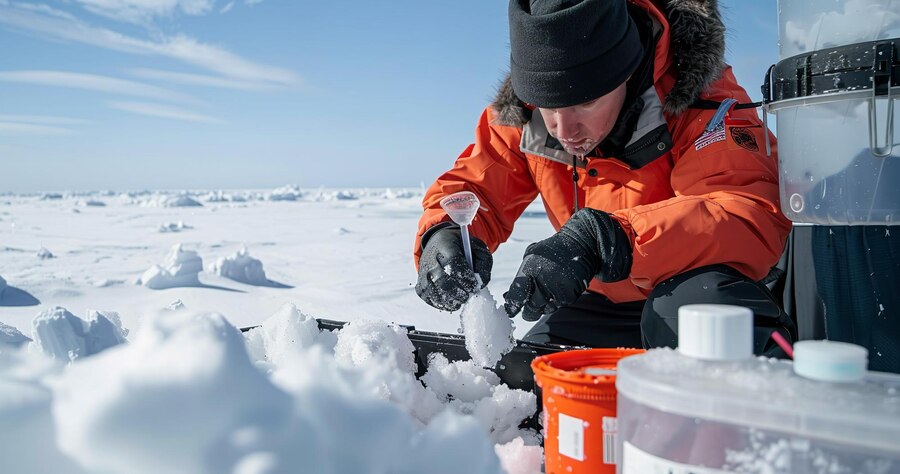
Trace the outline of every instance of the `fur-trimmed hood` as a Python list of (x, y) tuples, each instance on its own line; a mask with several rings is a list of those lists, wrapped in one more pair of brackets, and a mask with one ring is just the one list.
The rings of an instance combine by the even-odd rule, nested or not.
[[(669, 45), (676, 74), (676, 82), (667, 95), (664, 106), (666, 112), (677, 116), (687, 109), (711, 83), (718, 79), (725, 65), (724, 61), (725, 43), (725, 28), (718, 10), (718, 0), (655, 0), (654, 3), (664, 3), (663, 11), (668, 21), (670, 38)], [(515, 94), (508, 74), (500, 87), (492, 105), (497, 115), (495, 123), (502, 125), (521, 126), (530, 120), (531, 112)]]

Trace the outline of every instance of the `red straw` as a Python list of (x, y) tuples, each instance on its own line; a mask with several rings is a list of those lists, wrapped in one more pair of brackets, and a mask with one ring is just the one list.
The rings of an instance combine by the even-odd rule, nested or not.
[(781, 347), (788, 356), (793, 360), (793, 350), (791, 344), (777, 331), (772, 331), (771, 337), (776, 343), (780, 347)]

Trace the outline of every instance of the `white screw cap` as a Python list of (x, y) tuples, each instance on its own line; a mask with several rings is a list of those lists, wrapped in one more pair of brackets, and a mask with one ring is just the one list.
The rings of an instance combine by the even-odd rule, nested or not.
[(794, 345), (794, 360), (793, 367), (796, 374), (811, 379), (829, 382), (854, 382), (862, 380), (866, 374), (868, 350), (860, 346), (843, 342), (829, 341), (800, 341)]
[(737, 360), (751, 357), (753, 353), (753, 314), (751, 310), (740, 306), (711, 304), (695, 304), (680, 307), (678, 312), (679, 316), (678, 327), (679, 344), (678, 351), (687, 356), (707, 360)]

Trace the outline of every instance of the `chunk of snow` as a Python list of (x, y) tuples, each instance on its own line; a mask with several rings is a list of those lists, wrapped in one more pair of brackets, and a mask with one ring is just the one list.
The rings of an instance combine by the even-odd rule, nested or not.
[(214, 191), (216, 192), (211, 192), (207, 194), (203, 197), (204, 201), (209, 202), (215, 203), (222, 202), (229, 202), (229, 196), (221, 191)]
[(16, 328), (0, 322), (0, 346), (7, 345), (5, 346), (19, 347), (32, 340), (24, 335)]
[(105, 207), (106, 203), (102, 201), (90, 199), (86, 200), (81, 200), (77, 202), (78, 205), (86, 207)]
[(294, 304), (286, 304), (277, 312), (264, 321), (260, 326), (250, 330), (244, 335), (251, 359), (255, 361), (265, 361), (272, 364), (280, 364), (291, 354), (296, 354), (312, 346), (315, 342), (320, 331), (316, 319), (302, 312)]
[(387, 188), (384, 194), (384, 199), (404, 199), (413, 197), (414, 193), (409, 190), (403, 189), (395, 189)]
[(226, 472), (210, 468), (209, 464), (230, 456), (222, 447), (236, 430), (261, 426), (276, 430), (285, 428), (292, 402), (289, 396), (272, 385), (248, 360), (240, 332), (219, 315), (185, 315), (174, 313), (160, 313), (138, 332), (133, 343), (115, 348), (69, 367), (54, 388), (53, 410), (56, 417), (59, 444), (63, 451), (91, 471), (132, 473), (173, 472)]
[(125, 342), (125, 331), (122, 327), (117, 314), (111, 319), (102, 313), (96, 312), (91, 313), (88, 320), (83, 320), (61, 307), (54, 307), (38, 314), (32, 322), (32, 341), (29, 345), (32, 350), (41, 352), (54, 359), (65, 362), (69, 362), (98, 353), (108, 348)]
[(151, 289), (162, 289), (185, 286), (199, 286), (199, 274), (203, 267), (202, 260), (195, 251), (184, 250), (181, 243), (172, 247), (162, 266), (155, 265), (146, 271), (139, 279), (139, 283)]
[(356, 200), (360, 198), (353, 191), (347, 190), (341, 190), (334, 195), (334, 199), (339, 200)]
[(491, 293), (485, 288), (470, 298), (463, 308), (460, 317), (467, 350), (475, 363), (482, 367), (493, 368), (504, 354), (508, 353), (515, 347), (514, 326), (511, 319), (498, 304)]
[(443, 401), (455, 399), (467, 402), (474, 402), (483, 398), (492, 396), (492, 387), (500, 384), (499, 376), (493, 372), (477, 365), (471, 360), (450, 362), (443, 354), (435, 352), (430, 354), (427, 372), (422, 376), (422, 381), (429, 388)]
[(167, 208), (182, 207), (203, 207), (202, 203), (185, 194), (181, 194), (174, 196), (168, 196), (166, 195), (158, 196), (142, 202), (140, 206), (147, 207), (163, 207)]
[(48, 249), (47, 249), (43, 247), (42, 246), (36, 254), (37, 257), (43, 260), (55, 258), (55, 255), (51, 253)]
[(505, 385), (499, 385), (492, 388), (492, 395), (471, 403), (460, 400), (451, 401), (451, 406), (461, 413), (473, 415), (489, 433), (490, 440), (498, 444), (504, 444), (518, 437), (522, 437), (530, 444), (537, 444), (538, 435), (531, 430), (519, 428), (521, 422), (535, 413), (537, 405), (536, 394), (516, 389), (511, 389)]
[(543, 449), (538, 445), (526, 445), (522, 438), (516, 438), (505, 444), (499, 444), (495, 446), (495, 451), (499, 458), (504, 469), (507, 474), (540, 474), (544, 471), (542, 470), (543, 456)]
[(185, 230), (192, 229), (192, 227), (186, 224), (182, 221), (175, 222), (170, 222), (159, 225), (159, 233), (170, 233), (179, 232)]
[(0, 455), (3, 473), (37, 473), (80, 474), (84, 472), (76, 463), (61, 452), (56, 443), (56, 431), (51, 409), (52, 391), (46, 384), (46, 378), (56, 375), (63, 366), (40, 353), (31, 352), (22, 348), (16, 349), (0, 345), (0, 428)]
[(232, 256), (219, 258), (213, 265), (213, 272), (219, 275), (236, 281), (254, 285), (266, 285), (268, 281), (261, 261), (250, 256), (246, 248), (242, 248)]
[(176, 299), (165, 308), (172, 311), (175, 311), (186, 308), (186, 306), (181, 299)]
[(377, 320), (367, 320), (363, 319), (347, 323), (339, 332), (337, 344), (335, 348), (335, 358), (339, 361), (355, 367), (365, 368), (374, 365), (386, 365), (408, 373), (415, 373), (417, 368), (414, 356), (414, 347), (408, 338), (406, 329)]
[(0, 299), (2, 299), (4, 292), (5, 291), (7, 287), (7, 283), (5, 279), (1, 276), (0, 277)]
[(277, 188), (270, 193), (268, 199), (272, 201), (295, 201), (301, 199), (304, 193), (295, 185), (289, 185), (283, 187)]
[[(462, 473), (489, 473), (502, 472), (496, 452), (487, 448), (491, 446), (477, 422), (469, 417), (462, 417), (447, 410), (432, 420), (414, 441), (410, 451), (417, 453), (405, 462), (400, 472), (409, 473), (449, 474)], [(458, 453), (466, 453), (460, 458), (456, 457)]]
[(40, 196), (41, 201), (42, 200), (59, 200), (63, 198), (63, 195), (59, 193), (45, 193)]

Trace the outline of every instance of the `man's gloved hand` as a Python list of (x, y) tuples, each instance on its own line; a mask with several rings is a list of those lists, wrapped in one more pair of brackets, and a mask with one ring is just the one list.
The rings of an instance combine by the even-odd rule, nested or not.
[[(486, 286), (490, 279), (490, 274), (493, 262), (492, 256), (485, 243), (475, 237), (471, 237), (471, 243), (475, 273), (470, 269), (466, 260), (461, 239), (461, 231), (456, 224), (439, 224), (425, 232), (422, 238), (423, 251), (419, 261), (418, 280), (415, 289), (420, 298), (430, 305), (440, 310), (453, 311), (458, 310), (477, 290)], [(479, 286), (474, 273), (479, 275), (481, 282)]]
[(564, 306), (575, 302), (586, 289), (591, 279), (598, 275), (603, 281), (619, 281), (630, 272), (631, 260), (630, 244), (620, 225), (605, 212), (584, 208), (575, 213), (558, 233), (546, 239), (532, 244), (527, 248), (521, 265), (508, 292), (504, 294), (506, 311), (511, 318), (522, 311), (523, 320), (533, 321)]

